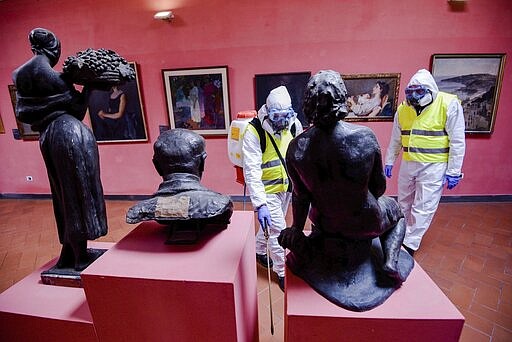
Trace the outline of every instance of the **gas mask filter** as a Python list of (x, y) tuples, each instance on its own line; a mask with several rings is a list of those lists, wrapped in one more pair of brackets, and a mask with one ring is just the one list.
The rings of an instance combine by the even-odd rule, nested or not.
[(291, 120), (296, 114), (291, 107), (287, 109), (268, 109), (268, 116), (271, 126), (275, 133), (279, 133), (284, 130), (288, 128)]

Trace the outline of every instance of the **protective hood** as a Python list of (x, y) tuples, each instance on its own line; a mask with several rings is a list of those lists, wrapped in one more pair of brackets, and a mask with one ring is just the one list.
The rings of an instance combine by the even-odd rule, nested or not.
[(286, 109), (291, 108), (292, 104), (291, 102), (291, 98), (285, 86), (279, 86), (271, 91), (268, 96), (266, 100), (266, 105), (268, 109), (282, 109), (282, 110)]
[(439, 91), (439, 89), (433, 77), (429, 71), (425, 69), (420, 69), (413, 75), (407, 86), (414, 85), (422, 85), (424, 86), (432, 92), (432, 96), (434, 100), (435, 99)]
[[(268, 132), (272, 134), (279, 134), (274, 128), (268, 116), (268, 109), (276, 109), (283, 110), (288, 109), (292, 107), (291, 98), (285, 86), (280, 86), (270, 91), (268, 96), (266, 100), (266, 104), (261, 107), (258, 112), (258, 117), (261, 123), (263, 128)], [(288, 130), (295, 120), (295, 116), (288, 121)]]

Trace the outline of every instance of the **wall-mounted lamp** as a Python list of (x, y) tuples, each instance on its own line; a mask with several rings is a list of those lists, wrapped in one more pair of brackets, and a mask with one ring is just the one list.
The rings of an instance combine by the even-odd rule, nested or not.
[(175, 17), (174, 16), (172, 12), (173, 11), (159, 11), (161, 12), (157, 12), (154, 16), (154, 19), (163, 20), (171, 21), (170, 20)]

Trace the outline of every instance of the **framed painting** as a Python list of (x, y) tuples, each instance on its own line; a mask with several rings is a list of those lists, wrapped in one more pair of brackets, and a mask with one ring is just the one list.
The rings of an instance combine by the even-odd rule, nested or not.
[(347, 102), (348, 114), (344, 121), (392, 121), (396, 111), (400, 80), (400, 73), (379, 73), (377, 74), (367, 74), (341, 75), (344, 81), (347, 89)]
[(4, 128), (3, 122), (1, 116), (0, 117), (0, 134), (5, 134), (5, 126)]
[(440, 90), (449, 93), (457, 95), (461, 101), (465, 119), (465, 129), (466, 133), (484, 133), (488, 134), (492, 133), (496, 116), (502, 80), (506, 54), (433, 54), (431, 62), (431, 72)]
[(308, 123), (303, 112), (303, 101), (305, 88), (311, 76), (311, 72), (291, 72), (288, 73), (259, 74), (255, 75), (255, 98), (256, 108), (257, 112), (266, 102), (266, 99), (271, 90), (282, 85), (286, 86), (292, 101), (292, 107), (297, 114), (298, 118), (304, 127), (308, 126)]
[(21, 139), (26, 140), (39, 140), (39, 134), (37, 131), (33, 131), (30, 124), (22, 123), (24, 122), (19, 121), (16, 115), (16, 104), (17, 100), (16, 93), (16, 86), (13, 84), (8, 85), (11, 102), (16, 120), (17, 127), (21, 137)]
[(193, 68), (179, 69), (166, 69), (162, 71), (168, 111), (171, 128), (186, 128), (192, 130), (201, 135), (227, 135), (230, 123), (229, 89), (228, 84), (228, 70), (227, 66), (220, 66), (216, 67)]
[(136, 62), (128, 62), (135, 71), (135, 79), (113, 87), (108, 90), (99, 90), (95, 89), (91, 91), (88, 101), (88, 108), (92, 129), (98, 143), (129, 142), (139, 142), (148, 140), (143, 103), (140, 88)]

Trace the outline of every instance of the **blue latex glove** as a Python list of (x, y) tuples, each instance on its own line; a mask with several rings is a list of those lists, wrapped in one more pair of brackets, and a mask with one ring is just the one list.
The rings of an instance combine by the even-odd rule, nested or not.
[(459, 182), (461, 178), (460, 176), (455, 176), (445, 175), (445, 179), (443, 181), (443, 187), (445, 183), (449, 184), (447, 186), (448, 189), (453, 189)]
[[(271, 224), (271, 218), (269, 210), (267, 206), (268, 205), (261, 205), (257, 210), (258, 220), (262, 228), (266, 227), (265, 226), (269, 227)], [(266, 222), (266, 226), (265, 224)]]
[(385, 169), (384, 169), (386, 177), (389, 178), (393, 177), (392, 176), (392, 171), (393, 165), (385, 165)]

